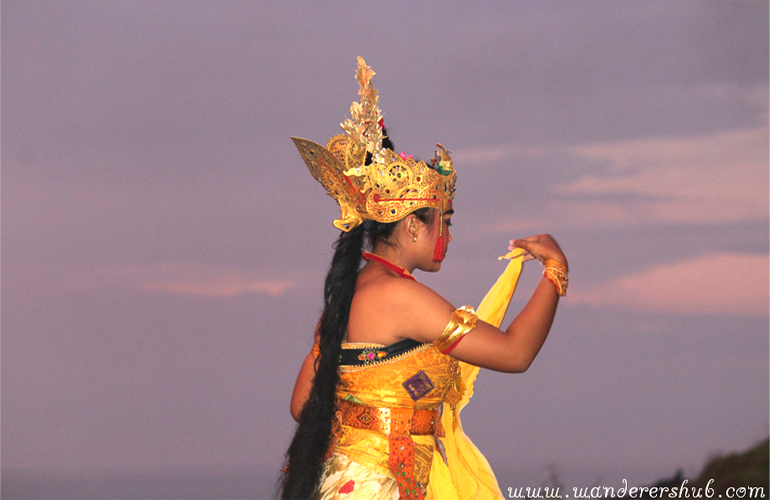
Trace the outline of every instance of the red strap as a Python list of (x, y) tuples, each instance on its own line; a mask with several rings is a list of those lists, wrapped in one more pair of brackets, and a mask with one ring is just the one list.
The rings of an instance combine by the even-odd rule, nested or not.
[(390, 434), (389, 437), (389, 468), (396, 478), (399, 494), (399, 500), (424, 500), (423, 494), (414, 477), (414, 442), (410, 436), (400, 437)]
[(449, 355), (452, 351), (465, 337), (465, 335), (463, 335), (463, 336), (457, 339), (453, 344), (443, 351), (440, 351), (442, 354)]

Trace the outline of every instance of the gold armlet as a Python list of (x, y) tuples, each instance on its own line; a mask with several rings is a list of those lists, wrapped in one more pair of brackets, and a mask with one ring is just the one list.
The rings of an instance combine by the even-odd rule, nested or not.
[(476, 326), (477, 316), (474, 309), (469, 306), (463, 306), (453, 312), (452, 316), (447, 326), (444, 331), (433, 343), (436, 348), (441, 352), (445, 354), (449, 354), (456, 344), (468, 333)]
[(562, 296), (566, 295), (568, 283), (567, 269), (565, 265), (554, 259), (546, 259), (545, 264), (545, 268), (543, 272), (543, 276), (550, 280), (556, 286), (558, 295)]

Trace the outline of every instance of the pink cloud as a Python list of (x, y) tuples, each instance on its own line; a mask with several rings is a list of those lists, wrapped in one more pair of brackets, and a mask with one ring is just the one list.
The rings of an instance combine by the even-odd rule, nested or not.
[(768, 255), (732, 253), (716, 253), (678, 262), (658, 266), (616, 279), (592, 290), (575, 289), (569, 298), (573, 303), (586, 304), (598, 307), (614, 306), (643, 311), (677, 313), (698, 313), (760, 315), (768, 315), (770, 265)]
[[(635, 220), (687, 223), (716, 223), (766, 219), (768, 202), (768, 131), (765, 127), (691, 138), (661, 138), (586, 145), (572, 150), (579, 156), (592, 161), (609, 163), (609, 169), (605, 174), (582, 177), (573, 183), (556, 188), (558, 193), (601, 196), (612, 195), (640, 195), (640, 199), (623, 202), (625, 211)], [(594, 219), (603, 220), (605, 212), (589, 210)], [(604, 220), (611, 225), (614, 220)]]
[(573, 180), (560, 182), (558, 177), (553, 179), (551, 196), (543, 198), (538, 207), (538, 215), (533, 219), (510, 218), (488, 224), (481, 229), (495, 233), (542, 231), (544, 227), (552, 231), (562, 228), (592, 230), (643, 225), (668, 224), (718, 224), (766, 220), (768, 215), (769, 145), (767, 126), (699, 136), (669, 137), (584, 144), (564, 151), (513, 146), (470, 149), (458, 152), (455, 156), (478, 168), (503, 158), (539, 158), (543, 161), (557, 161), (573, 154), (578, 167), (587, 163), (602, 167)]
[(458, 164), (462, 164), (464, 168), (470, 167), (481, 168), (490, 167), (490, 164), (507, 158), (520, 158), (524, 157), (533, 158), (543, 158), (553, 153), (551, 148), (514, 144), (501, 146), (481, 147), (470, 148), (452, 151), (452, 159)]
[(161, 293), (202, 297), (230, 298), (243, 294), (258, 294), (265, 293), (272, 296), (279, 296), (298, 285), (293, 279), (275, 279), (256, 276), (254, 272), (247, 272), (217, 265), (201, 265), (174, 263), (129, 266), (118, 269), (106, 270), (85, 277), (81, 276), (74, 280), (74, 285), (79, 288), (100, 289), (122, 283), (147, 293)]
[(247, 293), (266, 293), (272, 296), (279, 296), (292, 287), (293, 283), (287, 280), (276, 280), (268, 281), (250, 280), (239, 277), (232, 276), (212, 279), (198, 279), (192, 278), (176, 280), (154, 281), (150, 280), (140, 283), (140, 289), (149, 292), (158, 292), (179, 295), (186, 295), (202, 297), (213, 297), (228, 298)]

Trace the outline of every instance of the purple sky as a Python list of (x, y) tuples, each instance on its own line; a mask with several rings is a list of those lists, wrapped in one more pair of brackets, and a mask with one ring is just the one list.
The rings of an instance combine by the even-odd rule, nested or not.
[[(506, 250), (508, 238), (554, 233), (571, 261), (570, 293), (561, 305), (550, 339), (528, 373), (519, 376), (482, 372), (463, 426), (497, 470), (503, 488), (544, 476), (545, 464), (555, 464), (563, 476), (586, 482), (622, 477), (638, 483), (669, 475), (679, 466), (694, 476), (710, 455), (747, 447), (768, 435), (768, 3), (759, 1), (519, 2), (355, 2), (42, 2), (6, 0), (2, 5), (2, 464), (4, 470), (190, 467), (245, 467), (270, 473), (278, 467), (293, 429), (288, 410), (291, 389), (320, 311), (323, 277), (330, 259), (338, 208), (308, 173), (289, 137), (295, 135), (323, 143), (336, 132), (357, 92), (354, 74), (358, 54), (372, 66), (386, 124), (398, 150), (428, 159), (437, 140), (451, 149), (459, 177), (453, 242), (441, 274), (417, 276), (457, 305), (477, 304), (504, 266), (495, 259)], [(538, 279), (538, 267), (529, 263), (510, 312), (515, 313)]]

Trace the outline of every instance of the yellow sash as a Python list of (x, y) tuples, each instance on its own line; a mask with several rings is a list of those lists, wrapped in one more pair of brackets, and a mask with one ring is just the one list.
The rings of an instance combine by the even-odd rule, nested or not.
[[(446, 464), (438, 449), (435, 450), (431, 468), (427, 498), (444, 500), (491, 499), (504, 499), (494, 474), (485, 458), (463, 431), (461, 421), (454, 430), (452, 423), (452, 413), (449, 404), (444, 402), (442, 421), (446, 434), (441, 440), (444, 445), (447, 459)], [(477, 310), (478, 318), (497, 327), (501, 324), (516, 286), (522, 267), (522, 259), (518, 257), (525, 251), (516, 249), (505, 257), (512, 259), (501, 276), (483, 299)], [(462, 399), (457, 406), (457, 414), (467, 404), (473, 393), (474, 383), (480, 368), (471, 364), (460, 362), (463, 385), (465, 389)]]

